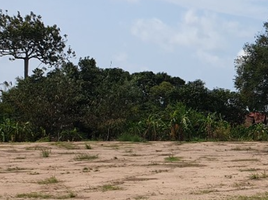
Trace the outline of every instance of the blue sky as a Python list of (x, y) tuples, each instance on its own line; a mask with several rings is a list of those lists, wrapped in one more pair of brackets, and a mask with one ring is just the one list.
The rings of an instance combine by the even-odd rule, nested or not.
[[(187, 82), (201, 79), (209, 89), (220, 88), (234, 90), (234, 78), (236, 74), (234, 66), (234, 60), (242, 51), (244, 44), (254, 42), (254, 37), (263, 30), (263, 24), (268, 18), (268, 0), (226, 0), (222, 1), (216, 0), (75, 0), (48, 0), (44, 1), (30, 0), (9, 0), (1, 2), (1, 10), (8, 10), (11, 16), (19, 10), (23, 16), (32, 11), (36, 14), (41, 15), (45, 24), (50, 25), (56, 24), (61, 30), (61, 34), (68, 34), (68, 43), (76, 52), (77, 58), (72, 61), (77, 64), (79, 58), (88, 56), (96, 59), (98, 66), (102, 68), (115, 67), (121, 68), (132, 73), (142, 71), (165, 72), (172, 76), (178, 76)], [(0, 62), (0, 83), (7, 81), (14, 81), (16, 77), (23, 77), (23, 60), (9, 61), (7, 57), (1, 57)], [(30, 71), (37, 67), (43, 66), (39, 61), (30, 60)]]

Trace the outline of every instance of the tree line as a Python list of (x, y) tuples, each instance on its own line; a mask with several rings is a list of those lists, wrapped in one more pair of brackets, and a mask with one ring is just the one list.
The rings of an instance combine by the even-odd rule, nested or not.
[[(258, 37), (255, 44), (246, 44), (244, 48), (245, 55), (236, 59), (237, 75), (235, 79), (236, 92), (220, 88), (210, 90), (205, 87), (205, 83), (201, 80), (187, 82), (179, 77), (174, 77), (164, 72), (156, 73), (149, 71), (130, 73), (119, 68), (100, 68), (94, 59), (89, 57), (81, 58), (77, 65), (68, 60), (69, 55), (76, 54), (69, 48), (65, 54), (66, 41), (60, 35), (60, 29), (56, 26), (44, 26), (41, 17), (32, 13), (23, 18), (19, 13), (11, 18), (7, 13), (0, 16), (0, 56), (10, 55), (14, 59), (24, 59), (25, 79), (18, 78), (16, 85), (1, 92), (0, 107), (0, 141), (32, 141), (43, 140), (47, 141), (58, 140), (135, 140), (139, 141), (150, 140), (179, 140), (183, 141), (204, 140), (230, 140), (244, 139), (267, 140), (267, 127), (261, 124), (249, 127), (244, 126), (245, 115), (250, 111), (266, 112), (267, 104), (267, 78), (266, 74), (268, 63), (265, 56), (267, 51), (267, 31)], [(28, 60), (34, 58), (55, 67), (49, 70), (42, 68), (35, 69), (32, 75), (28, 77)]]
[[(165, 73), (155, 73), (148, 71), (131, 74), (119, 68), (111, 68), (103, 69), (96, 66), (96, 61), (92, 58), (87, 57), (79, 60), (78, 65), (67, 63), (46, 73), (44, 69), (36, 69), (32, 75), (25, 79), (17, 79), (17, 85), (2, 93), (0, 107), (2, 140), (9, 141), (34, 141), (44, 137), (50, 140), (75, 140), (90, 139), (113, 140), (128, 134), (138, 136), (145, 140), (177, 140), (210, 139), (221, 137), (227, 139), (230, 135), (230, 128), (243, 122), (245, 111), (237, 93), (222, 89), (207, 90), (203, 81), (199, 80), (187, 83), (179, 77), (173, 77)], [(177, 125), (176, 130), (171, 130)]]

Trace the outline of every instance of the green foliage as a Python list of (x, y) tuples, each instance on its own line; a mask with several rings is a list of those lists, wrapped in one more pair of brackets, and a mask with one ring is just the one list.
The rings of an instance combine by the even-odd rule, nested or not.
[(179, 77), (172, 77), (164, 73), (143, 72), (131, 74), (121, 69), (116, 68), (108, 69), (102, 69), (96, 66), (96, 60), (87, 57), (80, 60), (77, 66), (71, 63), (65, 63), (61, 67), (48, 71), (44, 69), (36, 69), (32, 75), (26, 79), (18, 79), (16, 86), (2, 92), (0, 104), (0, 132), (2, 141), (27, 141), (44, 139), (48, 141), (75, 141), (84, 139), (133, 141), (168, 140), (179, 140), (184, 141), (250, 139), (265, 140), (265, 128), (245, 128), (239, 125), (244, 119), (244, 107), (240, 100), (240, 96), (236, 93), (221, 89), (208, 90), (200, 80), (185, 84)]
[(35, 71), (33, 75), (27, 79), (23, 80), (18, 79), (18, 85), (7, 92), (3, 93), (2, 97), (4, 104), (14, 108), (14, 120), (28, 121), (33, 125), (38, 134), (42, 137), (48, 136), (59, 140), (61, 136), (66, 136), (66, 140), (68, 135), (65, 131), (67, 130), (75, 132), (73, 122), (79, 118), (79, 114), (78, 109), (80, 105), (78, 104), (81, 98), (81, 87), (79, 86), (79, 82), (72, 78), (73, 72), (77, 69), (71, 65), (65, 65), (60, 69), (56, 69), (48, 74), (46, 78), (44, 75), (44, 71), (39, 69)]
[(181, 103), (177, 103), (174, 108), (175, 109), (171, 114), (170, 119), (171, 127), (173, 127), (172, 134), (172, 139), (181, 140), (179, 141), (186, 140), (190, 140), (193, 129), (192, 123), (189, 117), (190, 117), (190, 114), (191, 110), (186, 108), (186, 106), (185, 105)]
[(75, 53), (69, 48), (66, 55), (64, 51), (66, 41), (66, 34), (62, 37), (60, 34), (60, 29), (56, 25), (50, 26), (45, 26), (40, 15), (38, 16), (32, 12), (24, 17), (21, 16), (19, 11), (16, 16), (9, 16), (8, 13), (0, 13), (0, 55), (5, 56), (11, 56), (11, 59), (24, 59), (24, 70), (25, 78), (28, 77), (29, 60), (33, 58), (37, 59), (46, 64), (53, 65), (61, 63), (67, 58), (67, 54), (70, 55)]
[(38, 181), (37, 183), (40, 184), (54, 184), (59, 182), (59, 180), (54, 176), (52, 176), (43, 180)]
[(89, 160), (93, 160), (98, 158), (98, 155), (94, 155), (84, 154), (80, 154), (76, 156), (75, 157), (74, 159), (78, 161)]
[(262, 124), (256, 124), (256, 125), (249, 127), (247, 133), (247, 137), (253, 140), (258, 141), (268, 141), (268, 127), (266, 125)]
[(165, 161), (170, 162), (177, 162), (181, 160), (181, 158), (173, 156), (174, 155), (170, 155), (170, 156), (165, 158)]
[(145, 140), (141, 137), (139, 135), (133, 134), (133, 135), (128, 133), (124, 133), (122, 134), (117, 138), (119, 142), (120, 141), (124, 141), (139, 142), (145, 142)]
[(86, 143), (85, 144), (85, 148), (88, 149), (92, 149), (91, 145)]
[(4, 118), (1, 124), (0, 125), (0, 131), (1, 139), (0, 141), (5, 142), (11, 141), (14, 142), (29, 141), (33, 141), (35, 138), (31, 125), (29, 122), (24, 123), (22, 122), (16, 122), (15, 120), (8, 118)]
[(263, 25), (265, 30), (264, 33), (259, 33), (256, 37), (255, 43), (251, 44), (247, 43), (245, 44), (243, 49), (245, 53), (241, 56), (236, 59), (236, 67), (237, 75), (235, 79), (235, 85), (241, 94), (243, 100), (251, 111), (263, 111), (263, 112), (267, 111), (267, 106), (268, 84), (268, 78), (267, 74), (268, 68), (268, 59), (267, 61), (268, 53), (268, 47), (267, 49), (268, 41), (268, 24), (267, 22)]
[(51, 152), (51, 150), (49, 149), (44, 149), (46, 148), (42, 149), (41, 150), (41, 156), (45, 158), (49, 157)]

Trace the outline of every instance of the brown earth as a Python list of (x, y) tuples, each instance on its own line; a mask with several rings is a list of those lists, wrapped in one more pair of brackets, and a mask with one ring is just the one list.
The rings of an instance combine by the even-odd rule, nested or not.
[(137, 200), (141, 199), (160, 200), (235, 199), (239, 197), (262, 195), (268, 196), (266, 192), (268, 187), (268, 144), (259, 142), (215, 142), (193, 143), (163, 142), (132, 143), (126, 142), (64, 142), (62, 143), (0, 143), (0, 199), (6, 200), (21, 199), (82, 199), (103, 200), (107, 199), (124, 200)]

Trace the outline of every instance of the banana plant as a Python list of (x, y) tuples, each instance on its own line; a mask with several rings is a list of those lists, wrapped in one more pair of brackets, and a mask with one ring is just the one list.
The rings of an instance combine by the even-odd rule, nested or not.
[(193, 129), (191, 121), (189, 117), (190, 115), (191, 110), (186, 108), (186, 106), (180, 103), (178, 103), (175, 108), (175, 109), (171, 114), (170, 118), (171, 132), (171, 138), (175, 140), (177, 139), (181, 141), (186, 140), (190, 140), (191, 138), (191, 133)]

